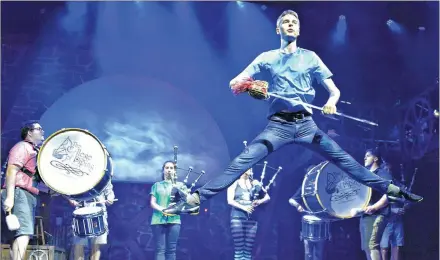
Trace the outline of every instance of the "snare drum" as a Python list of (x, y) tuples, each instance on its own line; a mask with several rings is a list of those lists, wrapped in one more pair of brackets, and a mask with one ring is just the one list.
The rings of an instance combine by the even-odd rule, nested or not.
[(316, 241), (330, 240), (331, 239), (330, 228), (330, 222), (317, 217), (312, 215), (306, 215), (302, 217), (302, 225), (301, 234), (300, 236), (301, 240), (306, 240), (315, 242)]
[(67, 196), (77, 200), (87, 200), (95, 197), (100, 194), (108, 183), (113, 173), (112, 160), (107, 150), (97, 137), (86, 130), (74, 128), (67, 128), (56, 132), (47, 138), (43, 144), (38, 155), (37, 164), (39, 173), (43, 181), (48, 187), (56, 192)]
[(371, 197), (371, 188), (361, 184), (354, 180), (347, 174), (331, 163), (325, 161), (314, 167), (306, 174), (302, 186), (302, 195), (305, 206), (315, 215), (323, 218), (332, 219), (345, 219), (352, 218), (350, 211), (354, 208), (363, 208), (367, 206)]
[(106, 222), (104, 219), (104, 212), (102, 208), (98, 207), (85, 207), (77, 209), (73, 212), (73, 230), (75, 235), (79, 237), (95, 237), (99, 236), (103, 234), (107, 231), (107, 227)]

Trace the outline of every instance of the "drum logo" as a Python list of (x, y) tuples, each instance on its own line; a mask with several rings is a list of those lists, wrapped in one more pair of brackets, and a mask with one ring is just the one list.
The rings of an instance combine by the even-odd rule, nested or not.
[(330, 200), (339, 203), (343, 203), (355, 200), (358, 196), (361, 186), (362, 185), (346, 175), (339, 172), (329, 172), (327, 176), (327, 180), (326, 191), (330, 196)]
[(28, 259), (33, 260), (47, 260), (49, 259), (48, 255), (45, 251), (41, 250), (35, 250), (30, 254)]
[(52, 154), (55, 159), (50, 162), (51, 165), (57, 168), (65, 171), (65, 173), (80, 176), (87, 175), (94, 170), (94, 166), (92, 162), (92, 155), (82, 152), (82, 146), (76, 142), (73, 142), (68, 136), (62, 143), (59, 147), (53, 150)]

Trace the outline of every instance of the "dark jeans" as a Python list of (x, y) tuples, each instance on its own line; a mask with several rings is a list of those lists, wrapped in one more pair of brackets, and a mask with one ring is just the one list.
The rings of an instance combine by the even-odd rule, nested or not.
[(156, 247), (155, 260), (176, 260), (176, 252), (177, 244), (180, 232), (180, 224), (159, 224), (157, 225), (153, 225), (151, 226), (154, 238), (156, 243)]
[(316, 152), (348, 174), (355, 180), (382, 193), (386, 193), (389, 185), (391, 181), (385, 180), (379, 177), (362, 166), (353, 158), (343, 150), (340, 146), (321, 130), (317, 126), (311, 117), (306, 117), (302, 119), (294, 121), (288, 121), (276, 116), (272, 116), (264, 131), (255, 138), (242, 153), (237, 156), (226, 169), (223, 174), (216, 177), (197, 190), (201, 200), (206, 200), (228, 187), (244, 173), (248, 169), (271, 153), (277, 150), (287, 144), (298, 144), (303, 146)]

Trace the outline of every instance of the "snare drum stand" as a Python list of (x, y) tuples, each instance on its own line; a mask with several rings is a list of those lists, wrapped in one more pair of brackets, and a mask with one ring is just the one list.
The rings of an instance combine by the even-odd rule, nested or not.
[[(325, 257), (326, 258), (324, 254), (325, 250), (326, 242), (331, 240), (331, 234), (329, 229), (328, 234), (329, 232), (329, 237), (327, 238), (306, 238), (301, 235), (300, 238), (304, 243), (304, 259), (307, 260), (325, 260)], [(331, 222), (329, 220), (329, 226)]]
[(325, 240), (317, 241), (304, 240), (304, 246), (305, 260), (323, 260), (323, 255), (325, 243)]

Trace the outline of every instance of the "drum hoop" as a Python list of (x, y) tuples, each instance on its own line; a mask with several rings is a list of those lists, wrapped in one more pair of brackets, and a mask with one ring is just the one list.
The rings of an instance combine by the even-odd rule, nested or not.
[(103, 211), (99, 211), (99, 212), (90, 213), (86, 214), (77, 214), (73, 213), (73, 217), (76, 218), (86, 218), (101, 217), (101, 216), (104, 217), (104, 215), (105, 215)]
[(309, 225), (318, 224), (322, 224), (326, 225), (327, 223), (331, 223), (329, 222), (331, 221), (323, 219), (319, 220), (311, 220), (305, 219), (301, 221), (303, 222), (301, 223), (311, 224)]
[[(317, 199), (319, 204), (325, 211), (325, 212), (334, 217), (342, 219), (349, 219), (353, 217), (350, 214), (346, 215), (340, 215), (333, 212), (328, 211), (326, 207), (325, 208), (318, 193), (317, 192), (315, 196)], [(362, 208), (365, 208), (369, 203), (371, 199), (372, 192), (372, 188), (366, 186), (368, 192), (367, 199)], [(322, 166), (320, 171), (317, 173), (316, 180), (318, 180), (322, 171), (322, 170), (326, 165), (330, 163), (329, 161), (325, 161)], [(309, 207), (305, 199), (303, 199), (306, 206), (309, 210), (313, 212)], [(315, 190), (319, 190), (317, 188), (318, 183), (319, 182), (315, 181)], [(305, 180), (304, 178), (303, 187), (303, 191), (304, 189), (304, 184)], [(315, 169), (315, 167), (310, 170), (311, 171)], [(321, 165), (316, 165), (319, 166)]]
[[(306, 221), (317, 222), (325, 222), (329, 221), (321, 218), (319, 218), (317, 216), (309, 214), (310, 215), (306, 215), (302, 216), (302, 220)], [(318, 219), (312, 219), (308, 218), (308, 216), (317, 218)]]
[[(102, 207), (92, 206), (94, 207), (81, 207), (74, 210), (73, 213), (74, 215), (81, 216), (96, 214), (104, 213), (104, 211)], [(76, 211), (81, 209), (85, 209), (83, 208), (95, 208), (99, 210), (96, 212), (95, 212), (84, 214), (80, 215), (82, 214), (75, 214)]]
[[(372, 193), (372, 188), (367, 186), (366, 185), (368, 193), (367, 195), (367, 199), (368, 198), (362, 207), (362, 209), (365, 209), (369, 204), (371, 199)], [(349, 216), (346, 218), (353, 218), (353, 216)], [(361, 185), (363, 185), (362, 183)]]
[[(328, 164), (328, 161), (325, 161), (315, 166), (307, 172), (305, 177), (303, 180), (301, 191), (303, 191), (300, 193), (304, 194), (305, 192), (305, 184), (307, 179), (306, 176), (311, 172), (316, 169), (316, 168), (321, 167), (321, 168), (327, 164)], [(305, 206), (306, 206), (309, 211), (313, 212), (309, 205), (308, 204), (304, 196), (302, 196), (303, 201)], [(325, 207), (323, 207), (321, 202), (319, 198), (316, 196), (318, 195), (316, 192), (315, 196), (319, 203), (321, 207), (325, 210), (326, 210)], [(315, 183), (315, 192), (317, 189), (317, 183)], [(317, 175), (316, 180), (317, 180), (320, 173), (320, 170)]]
[[(40, 148), (40, 151), (37, 156), (37, 168), (41, 178), (45, 184), (47, 186), (52, 190), (63, 195), (64, 193), (58, 190), (47, 184), (43, 174), (41, 174), (40, 167), (40, 159), (41, 151), (43, 151), (46, 145), (52, 138), (61, 133), (71, 130), (75, 130), (81, 132), (82, 132), (91, 136), (98, 142), (103, 150), (104, 154), (104, 163), (105, 161), (104, 169), (102, 172), (101, 178), (99, 179), (95, 185), (96, 186), (103, 178), (105, 174), (106, 170), (108, 166), (108, 162), (107, 157), (110, 157), (108, 152), (104, 145), (103, 144), (95, 135), (88, 131), (84, 129), (78, 128), (64, 128), (62, 129), (57, 131), (52, 134), (45, 140)], [(72, 195), (79, 195), (77, 194), (65, 194), (67, 196)], [(81, 194), (83, 193), (78, 193)]]

